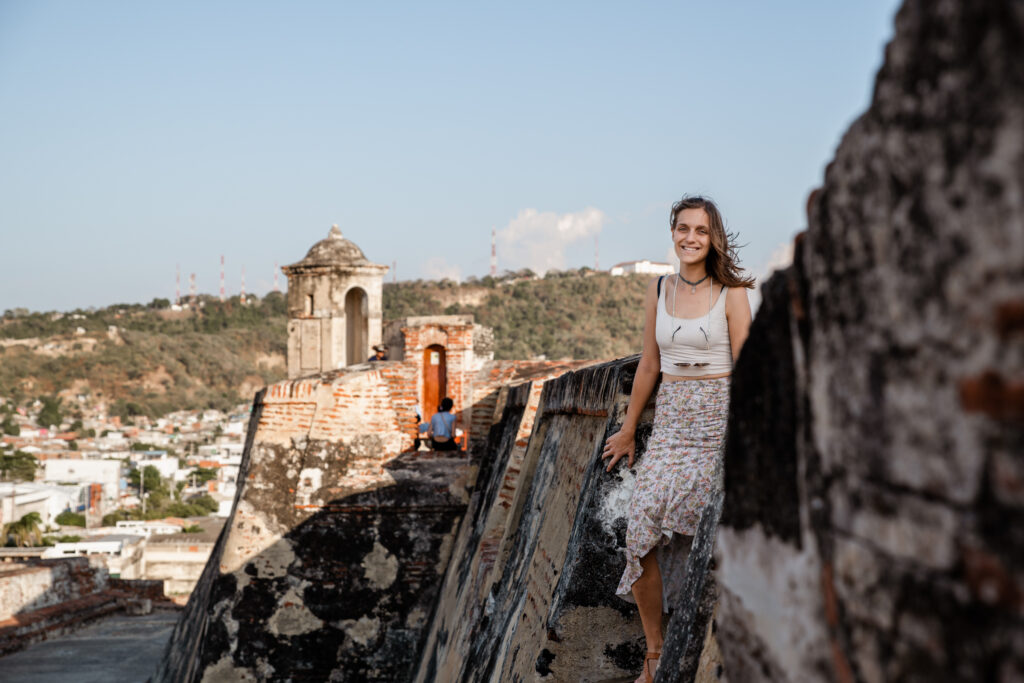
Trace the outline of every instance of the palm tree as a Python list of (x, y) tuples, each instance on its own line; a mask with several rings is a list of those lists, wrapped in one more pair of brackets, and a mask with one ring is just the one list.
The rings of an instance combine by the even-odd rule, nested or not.
[(42, 532), (41, 528), (42, 520), (39, 512), (30, 512), (21, 517), (17, 522), (13, 522), (6, 525), (3, 530), (3, 536), (5, 540), (13, 535), (16, 547), (30, 547), (42, 545)]

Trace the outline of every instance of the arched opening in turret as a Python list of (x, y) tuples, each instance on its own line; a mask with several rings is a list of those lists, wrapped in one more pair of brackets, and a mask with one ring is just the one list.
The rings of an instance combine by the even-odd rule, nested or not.
[(366, 361), (369, 355), (368, 342), (368, 298), (366, 293), (362, 288), (354, 287), (347, 292), (345, 299), (346, 343), (346, 366)]

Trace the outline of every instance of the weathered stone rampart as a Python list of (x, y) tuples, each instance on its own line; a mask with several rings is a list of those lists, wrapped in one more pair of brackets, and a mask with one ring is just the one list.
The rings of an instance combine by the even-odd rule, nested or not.
[(718, 633), (729, 680), (802, 681), (1024, 681), (1024, 299), (1024, 8), (1019, 1), (933, 2), (908, 0), (900, 11), (869, 110), (849, 129), (809, 206), (809, 229), (797, 242), (795, 265), (766, 284), (763, 303), (736, 369), (726, 465), (726, 505), (718, 539), (722, 593)]
[(433, 605), (457, 525), (466, 504), (473, 469), (467, 460), (445, 460), (426, 454), (397, 457), (409, 438), (398, 430), (384, 382), (376, 371), (336, 373), (277, 384), (258, 395), (240, 471), (240, 487), (235, 506), (154, 680), (329, 680), (400, 680), (407, 678), (420, 634)]

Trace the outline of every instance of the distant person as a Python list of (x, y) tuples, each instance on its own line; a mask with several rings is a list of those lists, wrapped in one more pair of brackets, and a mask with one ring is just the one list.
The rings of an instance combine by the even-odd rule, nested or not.
[(389, 360), (387, 353), (388, 349), (387, 344), (373, 345), (374, 355), (369, 358), (367, 362), (385, 361)]
[(681, 561), (688, 552), (702, 512), (718, 485), (715, 474), (721, 462), (729, 400), (731, 367), (749, 333), (751, 313), (745, 290), (755, 283), (739, 269), (734, 235), (727, 234), (719, 209), (704, 197), (684, 197), (670, 209), (670, 235), (680, 266), (679, 273), (650, 280), (646, 295), (642, 355), (633, 383), (628, 408), (620, 430), (608, 438), (601, 457), (610, 459), (608, 471), (625, 455), (631, 468), (635, 457), (635, 429), (660, 375), (653, 429), (637, 471), (627, 519), (625, 570), (616, 593), (633, 594), (643, 626), (647, 652), (639, 681), (652, 681), (660, 659), (662, 644), (663, 577), (677, 579), (679, 568), (670, 558)]
[(414, 450), (419, 450), (426, 440), (429, 428), (429, 424), (423, 421), (419, 408), (416, 408), (415, 412), (417, 425), (417, 435), (414, 441)]
[(453, 400), (446, 396), (442, 401), (438, 409), (431, 419), (428, 432), (433, 449), (437, 451), (451, 451), (458, 450), (458, 446), (454, 438), (456, 416), (450, 412), (454, 406)]

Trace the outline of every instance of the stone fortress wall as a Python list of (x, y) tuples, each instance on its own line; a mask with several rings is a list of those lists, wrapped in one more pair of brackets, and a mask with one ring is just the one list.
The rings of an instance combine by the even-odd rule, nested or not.
[(726, 469), (726, 506), (717, 540), (722, 594), (718, 627), (726, 670), (731, 680), (939, 681), (1024, 681), (1024, 78), (1024, 4), (990, 0), (936, 3), (907, 0), (896, 17), (896, 32), (877, 77), (872, 105), (847, 131), (809, 207), (809, 228), (797, 241), (794, 266), (770, 281), (735, 380)]
[[(763, 302), (735, 370), (722, 499), (707, 508), (669, 629), (658, 681), (1024, 681), (1024, 155), (1024, 13), (1019, 2), (988, 0), (934, 3), (905, 2), (868, 111), (850, 128), (809, 207), (809, 228), (798, 240), (794, 266), (765, 283)], [(624, 469), (605, 475), (597, 458), (601, 442), (620, 422), (636, 358), (580, 368), (483, 365), (473, 373), (471, 460), (409, 454), (388, 370), (414, 381), (403, 361), (278, 383), (257, 397), (235, 508), (154, 681), (269, 680), (568, 681), (609, 679), (638, 671), (643, 639), (634, 609), (612, 595), (624, 562), (621, 553), (631, 475)], [(384, 405), (374, 419), (351, 419), (355, 395)], [(649, 430), (649, 409), (639, 439)]]

